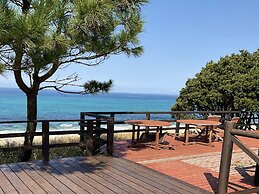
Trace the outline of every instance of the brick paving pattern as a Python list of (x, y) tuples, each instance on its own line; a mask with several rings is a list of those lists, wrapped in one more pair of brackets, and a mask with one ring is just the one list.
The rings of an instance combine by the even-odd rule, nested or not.
[[(184, 145), (182, 141), (178, 140), (176, 142), (175, 150), (156, 150), (147, 147), (127, 148), (130, 142), (124, 141), (115, 142), (115, 154), (119, 157), (123, 157), (163, 173), (194, 185), (213, 193), (217, 193), (219, 169), (221, 153), (222, 142), (214, 142), (214, 147), (211, 147), (200, 144)], [(228, 188), (228, 192), (237, 191), (254, 187), (253, 186), (253, 178), (255, 170), (255, 162), (251, 159), (243, 152), (234, 145)], [(243, 138), (239, 138), (256, 153), (258, 152), (259, 144), (258, 140)]]
[[(193, 165), (209, 169), (216, 172), (219, 172), (219, 165), (221, 157), (220, 153), (215, 153), (215, 155), (211, 156), (212, 155), (208, 156), (197, 157), (195, 158), (191, 156), (190, 157), (189, 159), (182, 160), (182, 161), (187, 163)], [(253, 166), (255, 166), (256, 163), (248, 156), (243, 152), (241, 151), (237, 151), (239, 152), (234, 152), (232, 156), (230, 171), (230, 174), (237, 174), (241, 171), (238, 170), (244, 170), (244, 167)], [(254, 148), (253, 150), (256, 154), (257, 149)]]

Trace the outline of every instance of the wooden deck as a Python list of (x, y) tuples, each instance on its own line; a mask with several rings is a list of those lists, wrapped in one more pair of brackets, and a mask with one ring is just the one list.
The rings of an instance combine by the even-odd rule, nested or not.
[(105, 156), (95, 156), (86, 158), (80, 157), (51, 160), (48, 164), (38, 161), (23, 163), (19, 163), (0, 165), (0, 193), (54, 193), (103, 193), (107, 194), (112, 193), (184, 193), (207, 193), (207, 192), (186, 183), (153, 170), (125, 159)]

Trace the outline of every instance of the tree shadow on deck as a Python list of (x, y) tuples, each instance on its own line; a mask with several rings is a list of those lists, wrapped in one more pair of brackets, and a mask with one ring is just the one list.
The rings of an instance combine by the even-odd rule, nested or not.
[(242, 176), (242, 180), (241, 178), (240, 182), (254, 186), (253, 181), (254, 183), (254, 176), (252, 176), (247, 172), (250, 172), (254, 174), (255, 174), (255, 170), (256, 166), (254, 165), (250, 166), (240, 167), (236, 167), (235, 170)]
[[(204, 173), (204, 175), (206, 178), (210, 186), (214, 193), (217, 193), (218, 189), (218, 187), (219, 179), (211, 174), (212, 173)], [(235, 191), (249, 189), (249, 188), (238, 184), (230, 181), (228, 183), (228, 189), (231, 189), (233, 193), (234, 190)], [(245, 181), (241, 181), (243, 180), (243, 178), (240, 182), (250, 185), (250, 182)]]
[(127, 155), (129, 150), (136, 152), (140, 152), (147, 149), (149, 149), (151, 148), (142, 144), (136, 145), (138, 146), (131, 147), (131, 140), (124, 140), (122, 141), (117, 141), (114, 145), (114, 155), (117, 157), (121, 158), (125, 158)]
[(37, 161), (25, 162), (0, 165), (0, 170), (4, 170), (8, 173), (12, 173), (13, 172), (17, 174), (25, 172), (29, 175), (30, 174), (34, 172), (40, 173), (45, 172), (49, 173), (50, 174), (62, 175), (74, 173), (78, 172), (88, 174), (96, 172), (94, 171), (99, 171), (106, 168), (109, 165), (105, 162), (103, 162), (98, 160), (93, 157), (73, 157), (69, 158), (62, 158), (50, 160), (49, 162)]
[[(118, 157), (127, 158), (127, 156), (131, 151), (134, 152), (141, 152), (146, 153), (150, 152), (150, 149), (154, 149), (154, 146), (153, 146), (142, 144), (141, 143), (132, 147), (131, 139), (126, 139), (128, 140), (121, 140), (115, 141), (114, 146), (114, 155)], [(182, 147), (188, 148), (184, 145), (183, 145), (185, 141), (184, 140), (184, 136), (182, 135), (180, 136), (176, 136), (173, 143), (173, 149), (168, 149), (168, 147), (161, 148), (161, 150), (173, 152), (177, 150), (181, 147), (181, 151), (182, 149)], [(196, 141), (195, 137), (190, 137), (190, 144), (199, 144), (199, 143), (203, 145), (204, 144), (203, 141), (196, 142), (195, 139)], [(153, 152), (155, 153), (159, 153), (159, 149), (158, 152)], [(178, 156), (174, 154), (173, 156)], [(180, 153), (178, 152), (177, 152), (178, 154)], [(164, 135), (163, 133), (162, 135)]]
[[(155, 141), (155, 133), (150, 133), (147, 135), (146, 133), (142, 133), (140, 137), (139, 138), (139, 143), (133, 145), (132, 147), (132, 140), (130, 139), (120, 141), (116, 141), (116, 142), (114, 145), (115, 150), (114, 155), (116, 155), (118, 157), (124, 157), (127, 155), (127, 151), (131, 150), (135, 152), (139, 152), (149, 148), (151, 147), (147, 146), (147, 143), (150, 143)], [(163, 134), (159, 134), (160, 138), (166, 133), (161, 133)]]

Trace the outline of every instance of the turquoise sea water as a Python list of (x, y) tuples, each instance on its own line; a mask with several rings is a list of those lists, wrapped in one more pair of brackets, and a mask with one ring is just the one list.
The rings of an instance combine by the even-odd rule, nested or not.
[[(139, 94), (123, 93), (113, 93), (93, 95), (68, 95), (60, 94), (55, 91), (46, 90), (40, 92), (38, 98), (38, 119), (79, 119), (80, 112), (87, 112), (98, 111), (102, 112), (109, 111), (159, 111), (170, 111), (171, 106), (175, 103), (176, 96), (172, 95)], [(18, 89), (0, 88), (0, 121), (15, 120), (26, 120), (26, 96)], [(17, 125), (0, 125), (0, 131), (8, 131), (23, 130), (24, 127)], [(51, 126), (53, 128), (75, 128), (79, 124), (71, 123), (56, 123)], [(118, 120), (123, 119), (128, 119), (127, 115), (117, 117)], [(133, 119), (140, 118), (136, 115), (129, 119)], [(157, 117), (163, 117), (162, 115)]]

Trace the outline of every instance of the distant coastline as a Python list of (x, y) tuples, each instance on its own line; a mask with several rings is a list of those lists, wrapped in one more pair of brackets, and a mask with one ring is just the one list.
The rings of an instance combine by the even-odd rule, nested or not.
[[(138, 95), (153, 95), (170, 96), (176, 97), (179, 95), (175, 94), (164, 93), (158, 94), (160, 93), (146, 92), (141, 93), (143, 92), (116, 92), (110, 91), (112, 92), (98, 94), (96, 95), (100, 95), (104, 94), (102, 95), (117, 94), (124, 94), (135, 95), (133, 94)], [(23, 93), (19, 88), (15, 87), (0, 87), (0, 91), (3, 90), (9, 90), (18, 91), (22, 93)], [(56, 90), (52, 89), (46, 89), (42, 91), (39, 92), (42, 93), (48, 92), (59, 93)], [(79, 95), (77, 94), (61, 94), (64, 95)], [(72, 89), (71, 91), (73, 91)]]

